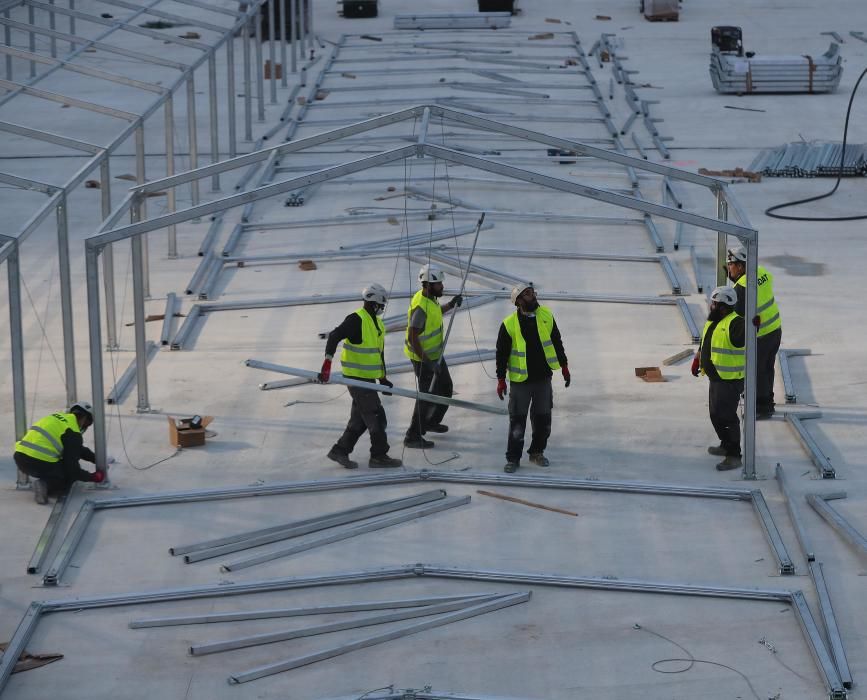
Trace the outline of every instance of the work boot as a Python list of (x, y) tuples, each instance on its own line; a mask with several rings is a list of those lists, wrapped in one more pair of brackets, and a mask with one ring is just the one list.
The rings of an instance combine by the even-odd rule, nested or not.
[(504, 472), (509, 473), (513, 473), (517, 471), (520, 465), (519, 461), (508, 461), (504, 467)]
[(392, 458), (386, 454), (385, 455), (371, 456), (369, 460), (369, 467), (374, 468), (393, 468), (402, 466), (402, 460), (396, 458)]
[(48, 503), (48, 494), (47, 483), (42, 479), (37, 478), (33, 480), (33, 487), (34, 499), (37, 504), (44, 505)]
[(446, 425), (439, 423), (435, 424), (426, 425), (425, 432), (442, 433), (446, 433), (450, 429)]
[(724, 459), (715, 466), (718, 471), (726, 471), (736, 469), (742, 467), (742, 459), (740, 455), (727, 455)]
[(721, 446), (708, 446), (707, 451), (710, 455), (719, 456), (726, 456), (727, 452), (725, 448)]
[(336, 462), (347, 469), (354, 469), (358, 468), (358, 463), (350, 459), (348, 455), (334, 448), (332, 448), (327, 454), (328, 458)]
[(550, 464), (549, 460), (541, 453), (529, 453), (529, 461), (541, 467), (548, 467)]
[(419, 436), (414, 438), (404, 438), (404, 446), (409, 448), (422, 449), (434, 448), (434, 442)]

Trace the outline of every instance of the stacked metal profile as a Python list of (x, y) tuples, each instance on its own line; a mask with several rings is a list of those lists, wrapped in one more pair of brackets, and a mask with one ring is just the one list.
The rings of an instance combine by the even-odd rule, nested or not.
[(477, 13), (442, 13), (426, 14), (396, 15), (394, 19), (394, 29), (471, 29), (506, 28), (510, 26), (511, 20), (511, 12), (479, 12)]
[(867, 175), (867, 144), (847, 144), (844, 155), (842, 143), (809, 143), (797, 142), (761, 151), (749, 167), (750, 171), (773, 177), (813, 177), (842, 175), (847, 177)]
[(713, 48), (710, 61), (710, 74), (716, 92), (732, 94), (769, 93), (827, 93), (836, 90), (842, 75), (842, 59), (839, 53), (839, 44), (831, 43), (829, 49), (819, 57), (802, 55), (755, 56), (748, 58), (720, 52), (717, 46)]

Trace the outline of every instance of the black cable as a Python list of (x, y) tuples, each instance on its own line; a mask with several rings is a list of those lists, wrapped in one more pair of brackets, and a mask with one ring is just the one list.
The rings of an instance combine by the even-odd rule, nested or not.
[(790, 216), (772, 213), (780, 209), (820, 200), (829, 197), (835, 193), (839, 186), (842, 178), (850, 116), (855, 95), (862, 80), (867, 74), (866, 68), (857, 80), (850, 96), (845, 119), (840, 164), (836, 182), (831, 190), (824, 194), (807, 198), (779, 204), (766, 209), (764, 213), (768, 216), (779, 219), (797, 221), (827, 222), (840, 221), (854, 221), (867, 219), (867, 214), (839, 217), (816, 217)]

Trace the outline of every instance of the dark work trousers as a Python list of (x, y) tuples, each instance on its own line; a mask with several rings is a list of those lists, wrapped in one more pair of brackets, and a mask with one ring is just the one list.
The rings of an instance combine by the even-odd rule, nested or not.
[(66, 493), (75, 481), (91, 482), (92, 478), (91, 473), (81, 468), (78, 461), (62, 460), (55, 462), (47, 462), (19, 452), (14, 452), (14, 460), (18, 468), (24, 473), (31, 477), (41, 479), (45, 481), (49, 494)]
[(775, 366), (776, 357), (781, 343), (781, 328), (757, 339), (757, 380), (756, 409), (757, 413), (772, 413), (774, 409), (774, 388)]
[(370, 453), (372, 457), (376, 457), (386, 455), (389, 449), (386, 433), (387, 419), (378, 392), (350, 386), (348, 388), (352, 401), (350, 417), (344, 432), (332, 449), (339, 450), (348, 456), (353, 450), (357, 442), (365, 431), (369, 432), (371, 444)]
[(726, 456), (741, 456), (740, 431), (740, 422), (737, 410), (740, 398), (744, 388), (744, 379), (718, 380), (709, 382), (709, 413), (712, 424), (720, 440), (721, 445), (726, 451)]
[(510, 421), (506, 457), (507, 462), (519, 462), (523, 449), (527, 417), (529, 412), (532, 432), (532, 437), (528, 454), (540, 454), (544, 452), (551, 430), (551, 414), (553, 406), (552, 384), (550, 378), (540, 380), (511, 383), (509, 398), (509, 417)]
[[(412, 363), (417, 378), (419, 391), (445, 397), (451, 397), (453, 393), (453, 383), (444, 357), (441, 361), (426, 365), (413, 359)], [(425, 433), (428, 425), (441, 424), (445, 414), (448, 409), (448, 405), (417, 401), (415, 407), (410, 425), (406, 433), (406, 439), (418, 439)], [(432, 387), (430, 382), (434, 376), (434, 367), (436, 371), (436, 381)]]

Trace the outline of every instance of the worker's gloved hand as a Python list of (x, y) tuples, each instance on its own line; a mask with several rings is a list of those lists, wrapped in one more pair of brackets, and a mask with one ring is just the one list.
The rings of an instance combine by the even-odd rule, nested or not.
[(504, 400), (504, 396), (508, 393), (507, 388), (506, 380), (503, 378), (499, 378), (497, 384), (497, 394), (500, 400)]
[(700, 373), (700, 357), (697, 352), (694, 356), (691, 367), (691, 372), (693, 376), (698, 377)]
[(462, 306), (463, 298), (460, 294), (453, 297), (450, 302), (450, 307), (454, 308)]
[(759, 328), (761, 324), (761, 320), (759, 315), (755, 315), (752, 320), (752, 323), (754, 327), (758, 329)]
[[(378, 380), (381, 385), (391, 388), (395, 385), (386, 377), (383, 377)], [(385, 396), (390, 396), (393, 394), (390, 392), (382, 392)]]
[(91, 475), (91, 482), (96, 483), (102, 483), (105, 479), (106, 475), (104, 471), (96, 470)]
[(320, 372), (318, 375), (318, 380), (323, 383), (328, 383), (330, 377), (331, 371), (332, 359), (326, 358), (323, 362)]
[(561, 370), (563, 378), (565, 382), (565, 387), (569, 388), (571, 381), (571, 376), (569, 371), (568, 366), (563, 366)]

